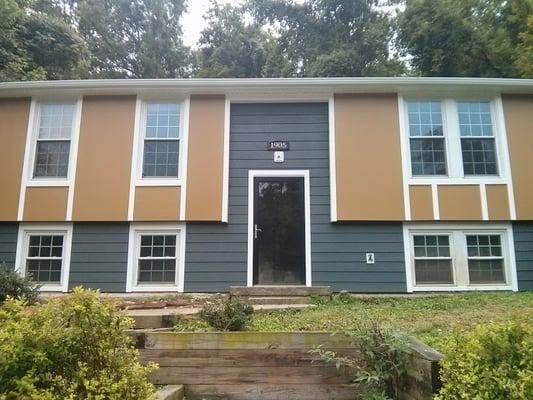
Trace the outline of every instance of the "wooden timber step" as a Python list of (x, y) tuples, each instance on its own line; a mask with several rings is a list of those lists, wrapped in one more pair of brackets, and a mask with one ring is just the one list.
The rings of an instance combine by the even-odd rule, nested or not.
[(249, 297), (282, 297), (287, 296), (291, 297), (298, 296), (331, 296), (332, 292), (330, 286), (314, 286), (310, 287), (302, 286), (272, 286), (230, 286), (230, 295), (234, 296)]
[(183, 400), (184, 398), (184, 386), (182, 385), (169, 385), (171, 386), (166, 386), (158, 390), (158, 396), (157, 400)]

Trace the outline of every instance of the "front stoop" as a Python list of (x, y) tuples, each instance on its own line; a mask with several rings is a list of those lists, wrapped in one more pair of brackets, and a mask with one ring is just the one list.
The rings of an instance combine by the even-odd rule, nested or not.
[(251, 297), (293, 297), (316, 296), (331, 296), (332, 292), (330, 286), (313, 286), (309, 287), (305, 286), (267, 286), (230, 286), (230, 296)]

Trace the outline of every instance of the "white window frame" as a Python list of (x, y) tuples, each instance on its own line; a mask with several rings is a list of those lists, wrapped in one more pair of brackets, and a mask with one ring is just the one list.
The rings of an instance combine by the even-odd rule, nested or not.
[[(185, 252), (186, 234), (186, 225), (183, 223), (163, 223), (159, 224), (139, 223), (130, 224), (128, 251), (127, 283), (125, 292), (184, 292), (184, 287)], [(172, 284), (140, 284), (137, 282), (138, 272), (138, 259), (140, 255), (141, 235), (177, 235), (176, 246), (176, 281)]]
[[(450, 224), (446, 223), (428, 224), (405, 224), (403, 229), (407, 287), (407, 292), (428, 291), (460, 291), (483, 290), (518, 290), (517, 281), (516, 266), (513, 233), (511, 224), (492, 224), (488, 225), (474, 224)], [(414, 247), (413, 240), (414, 235), (450, 235), (450, 254), (452, 258), (452, 267), (454, 279), (454, 284), (429, 285), (421, 284), (416, 284), (415, 279)], [(467, 246), (466, 235), (500, 235), (504, 268), (505, 284), (499, 283), (470, 284), (469, 279)]]
[(63, 235), (62, 265), (61, 276), (60, 284), (42, 284), (40, 290), (44, 292), (67, 292), (68, 288), (70, 267), (72, 240), (72, 224), (51, 224), (25, 223), (19, 225), (16, 256), (15, 269), (21, 276), (26, 276), (26, 260), (28, 255), (29, 245), (29, 237), (33, 235)]
[[(429, 184), (433, 183), (448, 184), (483, 183), (487, 184), (494, 183), (502, 184), (509, 180), (509, 164), (503, 116), (503, 109), (500, 98), (470, 98), (456, 97), (452, 98), (418, 97), (405, 97), (399, 96), (401, 140), (404, 163), (404, 175), (407, 184)], [(408, 112), (408, 105), (409, 101), (440, 101), (443, 126), (443, 134), (446, 152), (447, 175), (413, 175), (411, 164), (410, 139)], [(498, 173), (497, 175), (464, 175), (460, 130), (457, 103), (464, 102), (489, 102), (493, 132), (495, 144)]]
[[(431, 287), (436, 284), (432, 284), (416, 283), (415, 264), (416, 259), (438, 260), (447, 259), (451, 259), (452, 277), (452, 283), (448, 283), (438, 284), (438, 286), (447, 287), (454, 287), (457, 282), (454, 248), (453, 243), (453, 234), (450, 232), (442, 232), (426, 231), (420, 230), (422, 231), (415, 231), (410, 233), (411, 258), (413, 266), (413, 285), (416, 285), (418, 287)], [(415, 257), (414, 250), (414, 236), (447, 236), (449, 241), (449, 247), (450, 257)]]
[[(26, 151), (23, 175), (25, 178), (25, 186), (72, 186), (74, 178), (78, 147), (81, 118), (82, 98), (48, 99), (33, 99), (31, 106), (26, 145)], [(67, 177), (34, 177), (34, 170), (36, 157), (37, 143), (39, 139), (40, 117), (42, 104), (74, 104), (74, 110), (70, 137), (69, 158), (67, 173)]]
[[(138, 98), (136, 128), (134, 134), (134, 141), (135, 179), (135, 186), (182, 186), (186, 172), (184, 168), (185, 163), (186, 145), (187, 145), (185, 124), (187, 123), (186, 116), (188, 112), (188, 107), (186, 107), (186, 101), (182, 99), (158, 98)], [(143, 177), (144, 146), (146, 138), (147, 105), (153, 103), (168, 103), (177, 104), (180, 109), (180, 116), (178, 140), (179, 142), (178, 177)]]

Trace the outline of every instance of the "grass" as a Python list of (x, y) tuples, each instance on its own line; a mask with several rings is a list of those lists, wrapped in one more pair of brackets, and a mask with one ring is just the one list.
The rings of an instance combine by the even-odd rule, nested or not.
[(408, 332), (438, 350), (442, 350), (446, 338), (455, 331), (470, 330), (480, 323), (492, 322), (502, 322), (513, 320), (533, 324), (533, 292), (522, 292), (520, 293), (490, 293), (444, 294), (420, 297), (353, 297), (349, 295), (338, 295), (329, 301), (315, 301), (315, 307), (301, 311), (281, 311), (264, 314), (255, 314), (250, 329), (260, 331), (327, 331), (338, 332), (351, 330), (363, 320), (374, 319), (391, 328)]
[[(480, 293), (475, 293), (393, 297), (389, 296), (364, 296), (337, 295), (331, 300), (314, 299), (315, 306), (304, 310), (288, 310), (254, 314), (249, 330), (254, 331), (325, 331), (336, 332), (349, 331), (365, 320), (374, 319), (391, 328), (408, 332), (438, 350), (442, 350), (447, 337), (457, 331), (471, 330), (478, 324), (490, 322), (502, 322), (513, 320), (533, 325), (533, 292), (505, 293)], [(207, 324), (200, 320), (183, 320), (177, 322), (176, 331), (206, 331), (211, 330)]]

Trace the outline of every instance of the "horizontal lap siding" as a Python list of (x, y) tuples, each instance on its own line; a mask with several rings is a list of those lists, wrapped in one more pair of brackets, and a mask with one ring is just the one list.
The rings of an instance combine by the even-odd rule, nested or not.
[(515, 249), (518, 286), (518, 290), (533, 290), (533, 222), (521, 223), (518, 222), (513, 224), (513, 232)]
[[(221, 225), (188, 223), (187, 228), (185, 291), (227, 291), (231, 285), (246, 285), (247, 271), (248, 171), (252, 169), (310, 170), (312, 257), (312, 285), (331, 285), (334, 290), (346, 290), (364, 292), (406, 292), (402, 229), (401, 223), (378, 223), (330, 224), (329, 154), (328, 129), (328, 105), (323, 103), (290, 104), (233, 104), (231, 108), (229, 178), (228, 225)], [(267, 142), (274, 140), (285, 140), (290, 142), (290, 150), (285, 152), (285, 163), (273, 164), (273, 153), (266, 150)], [(375, 252), (376, 263), (370, 266), (365, 263), (365, 252)]]
[(74, 225), (72, 243), (72, 250), (70, 271), (69, 288), (81, 285), (87, 288), (96, 288), (106, 292), (124, 292), (126, 288), (126, 283), (128, 252), (128, 235), (129, 229), (127, 223), (79, 223)]
[(5, 263), (10, 266), (14, 266), (15, 262), (16, 254), (18, 227), (18, 223), (0, 223), (0, 263)]

